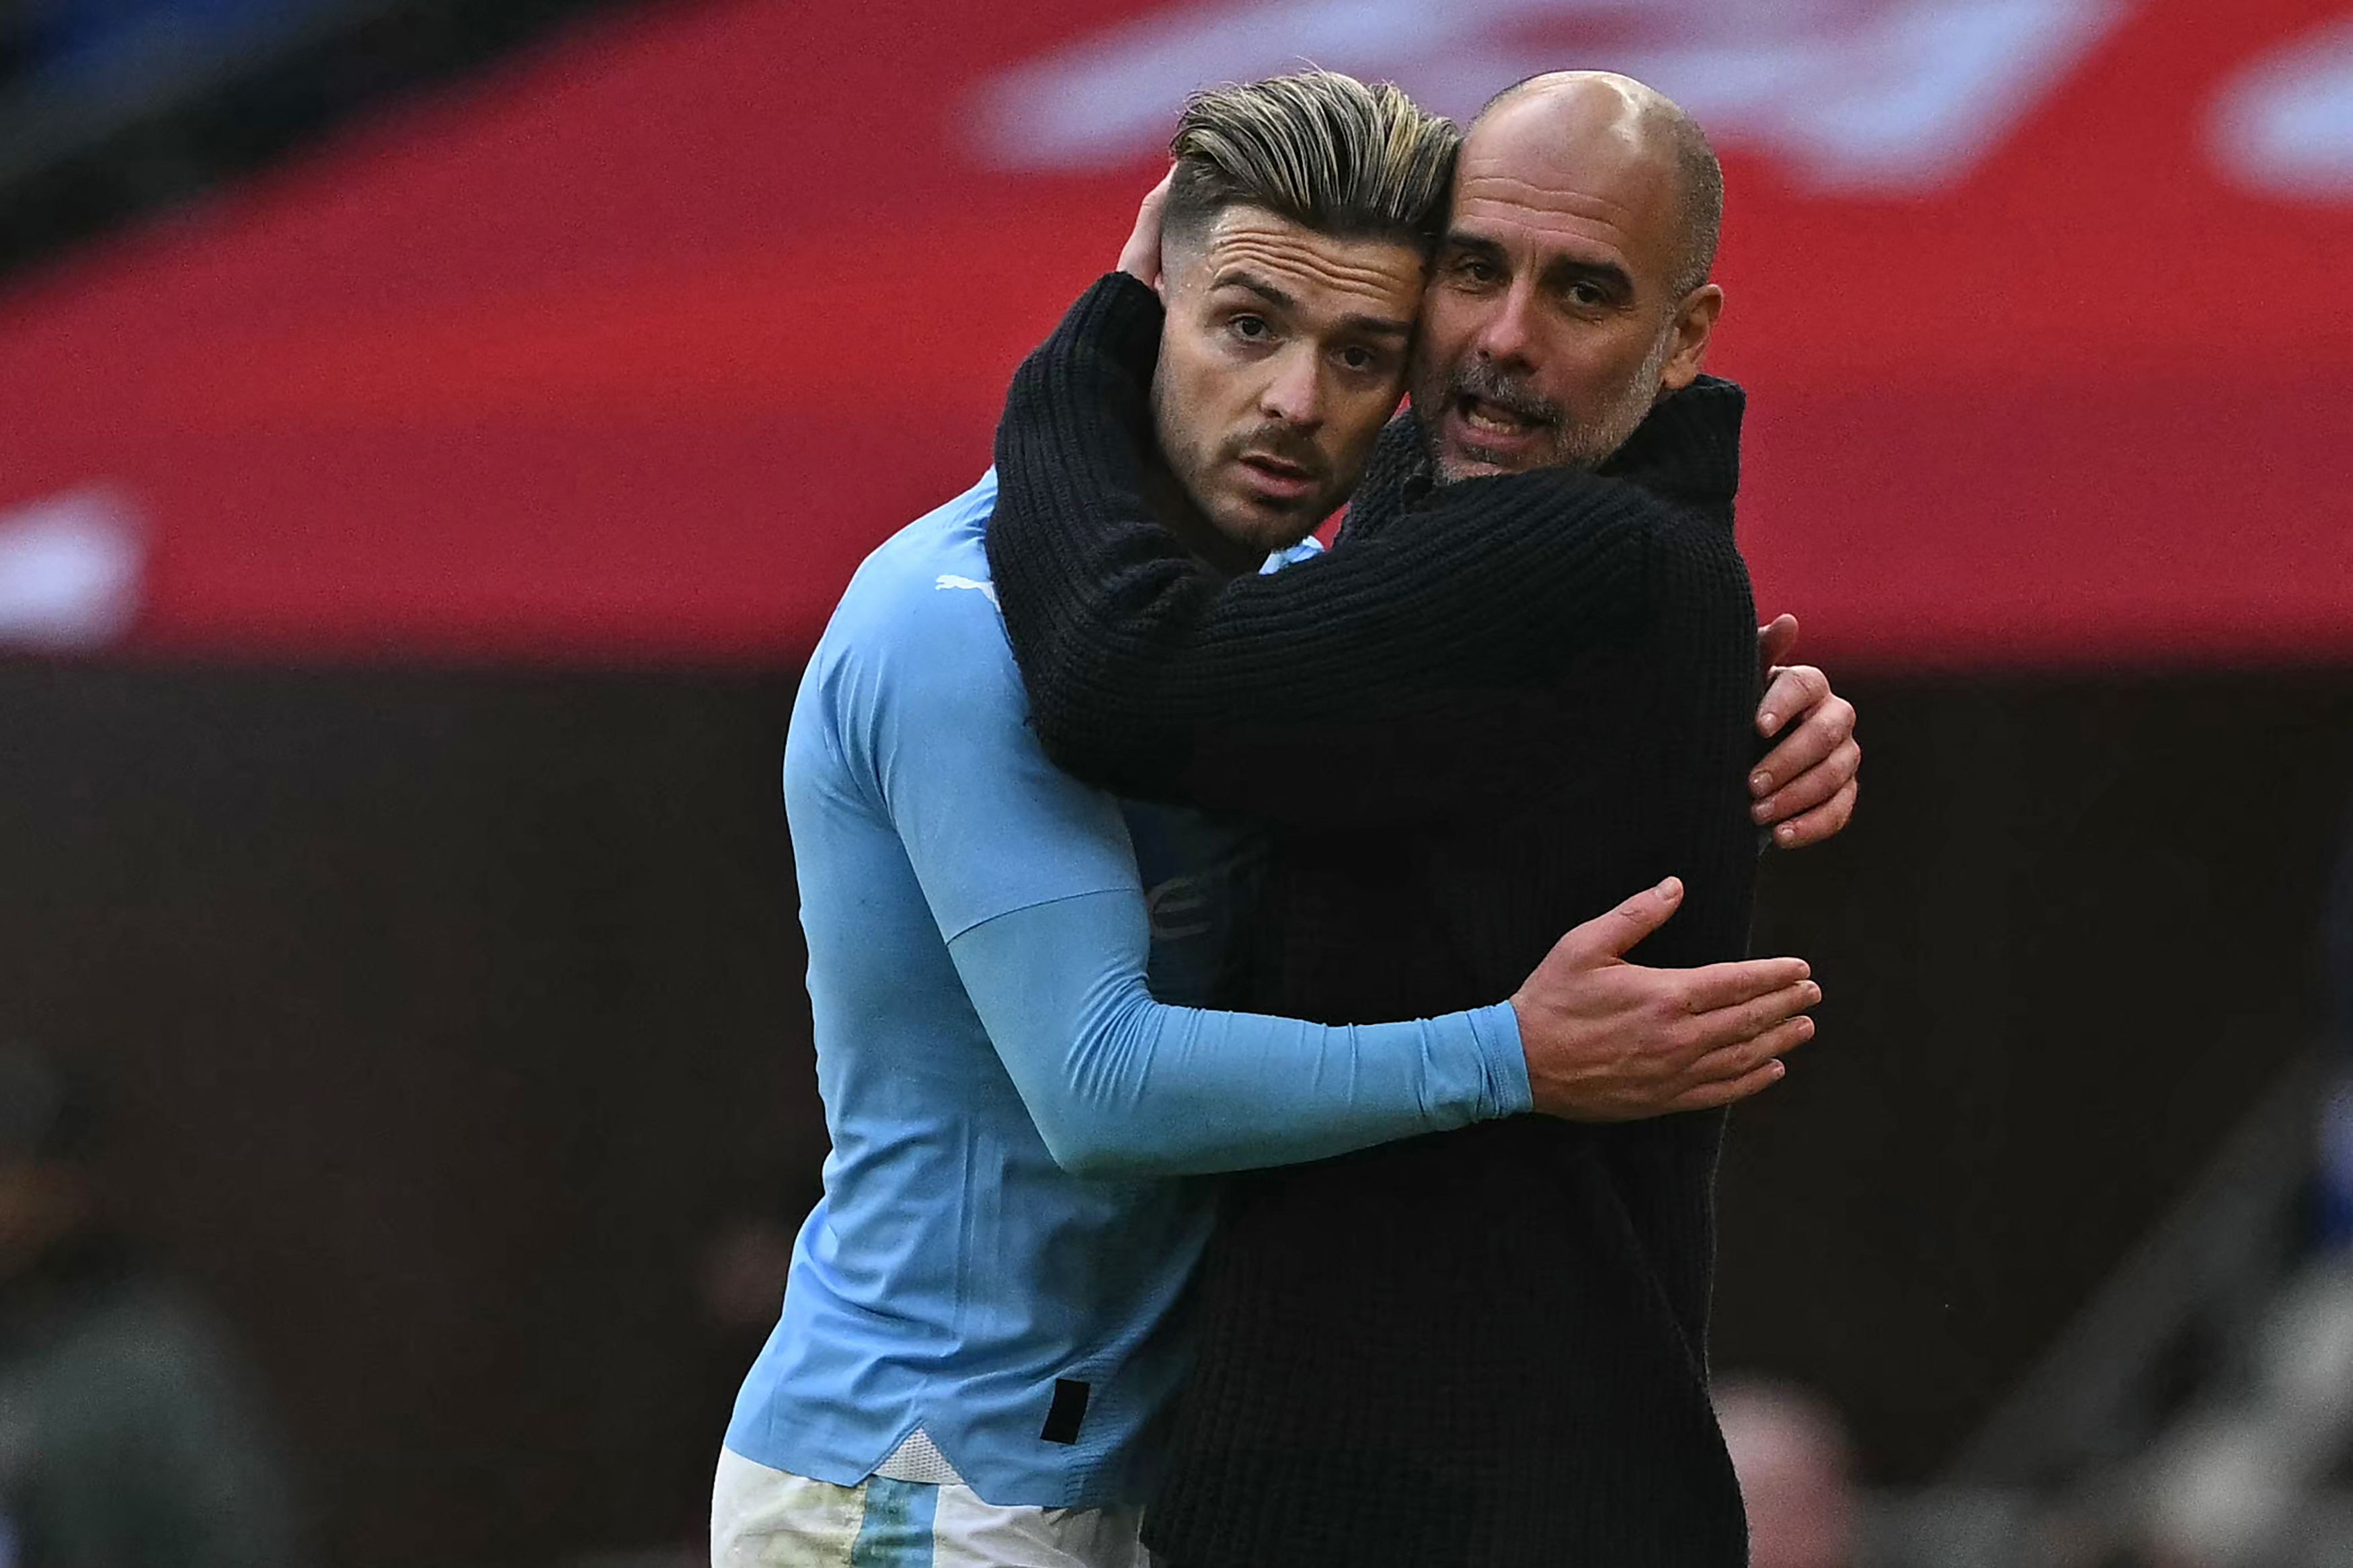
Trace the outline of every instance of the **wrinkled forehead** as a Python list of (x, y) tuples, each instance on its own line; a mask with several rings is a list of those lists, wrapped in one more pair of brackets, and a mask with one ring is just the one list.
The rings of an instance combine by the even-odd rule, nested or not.
[(1418, 304), (1425, 278), (1425, 259), (1418, 247), (1385, 238), (1342, 238), (1321, 233), (1258, 207), (1238, 205), (1226, 208), (1200, 236), (1166, 257), (1170, 283), (1182, 293), (1270, 286), (1290, 305), (1306, 315), (1335, 319), (1365, 317), (1411, 321)]
[(1673, 270), (1680, 224), (1675, 164), (1663, 139), (1647, 130), (1639, 115), (1589, 101), (1567, 104), (1541, 99), (1500, 107), (1474, 126), (1461, 150), (1451, 227), (1519, 249), (1616, 259), (1640, 281), (1662, 286)]

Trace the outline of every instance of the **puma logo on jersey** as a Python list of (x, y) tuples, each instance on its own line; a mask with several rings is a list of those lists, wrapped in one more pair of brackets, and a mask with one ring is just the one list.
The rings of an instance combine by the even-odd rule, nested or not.
[(981, 592), (993, 605), (999, 604), (993, 584), (959, 575), (944, 574), (937, 577), (935, 586), (937, 590), (970, 590)]

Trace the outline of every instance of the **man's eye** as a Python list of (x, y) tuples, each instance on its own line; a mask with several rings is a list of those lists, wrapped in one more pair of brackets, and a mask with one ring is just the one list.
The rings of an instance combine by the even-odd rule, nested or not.
[(1381, 357), (1376, 351), (1360, 345), (1345, 348), (1341, 353), (1341, 360), (1344, 365), (1351, 371), (1368, 372), (1378, 368), (1381, 363)]
[(1599, 286), (1589, 282), (1579, 282), (1571, 286), (1567, 295), (1573, 303), (1583, 309), (1597, 309), (1608, 304), (1608, 295)]
[(1496, 270), (1491, 262), (1473, 257), (1463, 257), (1456, 262), (1454, 270), (1457, 277), (1464, 282), (1474, 285), (1484, 285), (1495, 280)]
[(1231, 318), (1230, 328), (1237, 336), (1248, 342), (1261, 342), (1271, 335), (1271, 327), (1261, 318), (1245, 314)]

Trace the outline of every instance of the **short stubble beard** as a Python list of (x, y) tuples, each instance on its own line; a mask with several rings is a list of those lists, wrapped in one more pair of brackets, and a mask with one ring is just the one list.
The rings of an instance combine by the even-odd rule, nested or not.
[[(1439, 408), (1440, 412), (1467, 392), (1554, 423), (1556, 429), (1552, 458), (1531, 467), (1596, 470), (1622, 447), (1665, 394), (1660, 380), (1676, 342), (1675, 323), (1671, 320), (1623, 394), (1592, 419), (1578, 420), (1572, 412), (1536, 395), (1522, 378), (1507, 375), (1475, 361), (1466, 362), (1451, 376)], [(1436, 419), (1420, 420), (1423, 442), (1436, 482), (1441, 486), (1482, 476), (1451, 472), (1440, 446)]]

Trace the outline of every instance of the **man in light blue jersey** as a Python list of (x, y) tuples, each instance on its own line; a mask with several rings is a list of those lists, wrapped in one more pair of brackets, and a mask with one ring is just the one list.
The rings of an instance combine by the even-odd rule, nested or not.
[[(1652, 972), (1617, 960), (1673, 910), (1672, 882), (1569, 934), (1511, 999), (1438, 1018), (1335, 1027), (1199, 1008), (1216, 991), (1257, 862), (1242, 826), (1115, 800), (1058, 773), (1028, 731), (1025, 693), (997, 611), (985, 548), (994, 476), (882, 545), (857, 574), (805, 673), (786, 751), (786, 792), (800, 881), (821, 1089), (833, 1141), (824, 1197), (799, 1236), (782, 1318), (739, 1397), (714, 1494), (713, 1557), (718, 1563), (1139, 1565), (1138, 1506), (1150, 1490), (1159, 1426), (1186, 1361), (1182, 1301), (1211, 1225), (1215, 1173), (1303, 1161), (1527, 1111), (1612, 1118), (1724, 1104), (1772, 1082), (1819, 994), (1794, 959)], [(1213, 336), (1167, 346), (1191, 360), (1185, 405), (1163, 409), (1163, 444), (1232, 451), (1240, 495), (1190, 495), (1176, 525), (1200, 557), (1229, 571), (1279, 567), (1349, 489), (1398, 397), (1428, 249), (1442, 219), (1453, 132), (1393, 91), (1319, 75), (1312, 89), (1256, 83), (1198, 100), (1178, 146), (1212, 180), (1231, 138), (1281, 136), (1317, 147), (1328, 221), (1303, 226), (1244, 200), (1165, 260), (1171, 287), (1276, 289), (1315, 340), (1313, 353), (1234, 356)], [(1255, 409), (1293, 391), (1317, 401), (1317, 419), (1268, 437)]]

